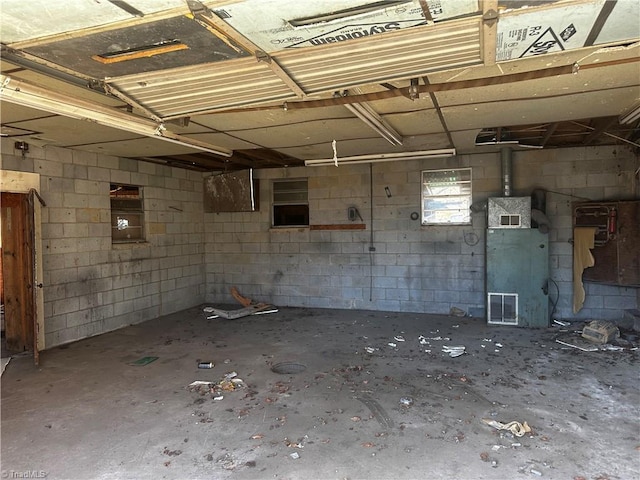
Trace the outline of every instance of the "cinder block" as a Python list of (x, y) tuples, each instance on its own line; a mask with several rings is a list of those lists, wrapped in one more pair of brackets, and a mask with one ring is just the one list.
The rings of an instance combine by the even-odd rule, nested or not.
[[(72, 162), (79, 165), (96, 166), (98, 163), (98, 155), (95, 153), (78, 150), (72, 150)], [(113, 164), (116, 157), (101, 156), (100, 157), (100, 165), (110, 168), (117, 168), (117, 164)], [(111, 162), (111, 165), (108, 164)]]
[(88, 171), (87, 166), (70, 164), (66, 163), (63, 167), (64, 175), (65, 178), (73, 179), (77, 181), (83, 179), (81, 180), (86, 180), (88, 177)]
[(33, 162), (34, 173), (46, 176), (55, 176), (60, 177), (64, 176), (64, 171), (63, 164), (56, 161), (51, 161), (40, 159), (34, 159)]

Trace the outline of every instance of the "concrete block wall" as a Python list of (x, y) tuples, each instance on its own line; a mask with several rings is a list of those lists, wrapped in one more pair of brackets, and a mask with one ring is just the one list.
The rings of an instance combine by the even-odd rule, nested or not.
[[(204, 214), (206, 234), (206, 301), (211, 302), (230, 302), (230, 286), (236, 286), (246, 295), (282, 306), (299, 306), (435, 313), (448, 313), (453, 306), (475, 316), (485, 315), (485, 242), (486, 220), (484, 212), (472, 214), (472, 226), (422, 227), (419, 220), (411, 220), (411, 212), (420, 213), (420, 182), (422, 169), (473, 167), (473, 202), (503, 194), (500, 154), (459, 155), (453, 158), (364, 165), (275, 169), (256, 171), (254, 176), (260, 180), (260, 210), (255, 212)], [(571, 203), (580, 200), (638, 199), (634, 174), (639, 165), (638, 157), (626, 147), (589, 147), (584, 148), (513, 152), (512, 196), (529, 196), (534, 189), (546, 190), (547, 213), (551, 220), (550, 249), (551, 300), (555, 307), (554, 318), (620, 318), (624, 309), (638, 306), (638, 289), (612, 286), (585, 284), (587, 295), (583, 309), (575, 316), (572, 311), (572, 234)], [(271, 181), (285, 178), (308, 178), (311, 225), (348, 224), (347, 208), (356, 206), (366, 230), (271, 229)]]
[[(546, 209), (552, 224), (550, 234), (550, 274), (555, 283), (550, 286), (551, 301), (557, 299), (556, 317), (570, 319), (598, 319), (617, 320), (621, 318), (625, 309), (638, 308), (638, 289), (584, 282), (586, 297), (582, 310), (573, 314), (573, 288), (572, 203), (582, 201), (627, 200), (640, 198), (635, 173), (640, 165), (640, 158), (627, 147), (589, 147), (572, 149), (560, 149), (537, 152), (526, 152), (516, 153), (514, 162), (516, 185), (523, 190), (539, 187), (546, 190)], [(541, 168), (539, 177), (526, 175), (532, 168)]]
[[(42, 230), (45, 344), (47, 348), (154, 318), (200, 304), (204, 301), (205, 270), (204, 265), (204, 235), (202, 197), (202, 174), (182, 169), (54, 147), (40, 148), (32, 144), (25, 157), (13, 149), (13, 142), (3, 138), (2, 144), (1, 169), (36, 173), (40, 174), (40, 193), (47, 205), (42, 208)], [(112, 245), (111, 238), (109, 187), (111, 182), (142, 186), (145, 212), (146, 243)]]
[[(473, 225), (458, 227), (422, 227), (419, 220), (410, 219), (413, 212), (420, 213), (420, 174), (425, 168), (471, 167), (472, 156), (433, 160), (427, 165), (422, 161), (342, 167), (298, 168), (261, 170), (255, 173), (260, 182), (260, 212), (205, 214), (206, 231), (207, 301), (230, 301), (229, 288), (235, 285), (251, 297), (279, 305), (442, 313), (448, 313), (453, 306), (469, 311), (477, 311), (484, 299), (484, 217), (474, 215)], [(303, 228), (271, 228), (271, 182), (283, 178), (308, 178), (311, 225), (353, 224), (365, 223), (365, 230), (318, 230)], [(499, 186), (499, 170), (485, 156), (477, 155), (473, 175), (494, 176)], [(356, 207), (363, 220), (348, 221), (348, 207)], [(487, 192), (481, 190), (473, 194), (479, 198)], [(250, 236), (239, 233), (251, 229)]]
[[(463, 155), (448, 159), (334, 167), (256, 170), (255, 176), (261, 183), (259, 212), (211, 214), (202, 212), (202, 173), (55, 147), (39, 148), (33, 144), (24, 158), (9, 139), (2, 139), (1, 169), (39, 173), (40, 192), (47, 204), (42, 213), (46, 347), (50, 347), (150, 319), (207, 302), (231, 302), (230, 287), (236, 285), (245, 295), (281, 306), (299, 306), (438, 313), (447, 313), (455, 306), (477, 317), (485, 314), (484, 263), (485, 213), (473, 213), (471, 226), (423, 227), (410, 214), (420, 211), (420, 172), (425, 169), (473, 167), (473, 201), (501, 195), (500, 154)], [(576, 316), (572, 311), (571, 203), (576, 200), (604, 200), (638, 198), (638, 157), (625, 147), (592, 147), (571, 149), (513, 152), (513, 196), (529, 195), (534, 188), (546, 190), (547, 213), (551, 220), (550, 247), (551, 294), (557, 318), (620, 318), (625, 309), (638, 308), (640, 297), (638, 289), (585, 283), (587, 295), (584, 307)], [(271, 181), (286, 178), (308, 178), (311, 225), (348, 224), (347, 207), (357, 207), (365, 230), (316, 230), (305, 228), (271, 229)], [(144, 188), (147, 242), (135, 245), (111, 245), (109, 187), (110, 182), (137, 184)]]

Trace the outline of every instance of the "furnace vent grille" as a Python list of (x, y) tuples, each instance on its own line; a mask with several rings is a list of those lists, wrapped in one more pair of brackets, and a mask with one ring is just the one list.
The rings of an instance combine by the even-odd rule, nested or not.
[(488, 292), (488, 324), (509, 325), (518, 325), (518, 293), (494, 293)]

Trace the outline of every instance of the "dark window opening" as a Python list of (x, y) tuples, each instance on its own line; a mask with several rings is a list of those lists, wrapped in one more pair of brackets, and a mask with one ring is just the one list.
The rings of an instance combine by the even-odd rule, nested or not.
[(110, 189), (111, 213), (111, 220), (112, 242), (119, 243), (140, 242), (145, 240), (144, 231), (144, 213), (142, 197), (142, 190), (140, 187), (127, 185), (111, 184)]
[(307, 179), (296, 179), (292, 180), (274, 181), (273, 186), (273, 204), (272, 225), (275, 227), (298, 226), (309, 226), (308, 185)]

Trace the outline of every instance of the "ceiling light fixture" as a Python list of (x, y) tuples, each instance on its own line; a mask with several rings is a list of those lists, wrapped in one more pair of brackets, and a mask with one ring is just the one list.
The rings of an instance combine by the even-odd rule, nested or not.
[(393, 145), (400, 146), (403, 142), (403, 137), (383, 120), (372, 108), (365, 104), (353, 103), (355, 104), (345, 104), (346, 109), (347, 108), (375, 131)]
[[(403, 137), (389, 125), (386, 121), (381, 118), (379, 114), (366, 103), (360, 103), (344, 104), (344, 106), (357, 116), (361, 120), (386, 140), (393, 145), (398, 146), (403, 145)], [(341, 94), (335, 91), (334, 97), (348, 96), (350, 92), (346, 90)], [(360, 93), (357, 89), (353, 89), (359, 94)]]
[(105, 106), (70, 97), (21, 80), (16, 80), (4, 75), (0, 75), (0, 100), (41, 110), (76, 119), (89, 121), (105, 126), (172, 143), (218, 155), (228, 157), (232, 155), (233, 151), (203, 142), (171, 132), (162, 124), (121, 112)]
[(640, 102), (631, 108), (629, 112), (619, 117), (619, 124), (630, 124), (640, 119)]
[(333, 159), (305, 160), (305, 166), (317, 166), (346, 165), (372, 163), (376, 163), (393, 161), (416, 160), (450, 157), (456, 155), (456, 149), (444, 149), (396, 153), (382, 154), (375, 154), (355, 156), (345, 157)]

